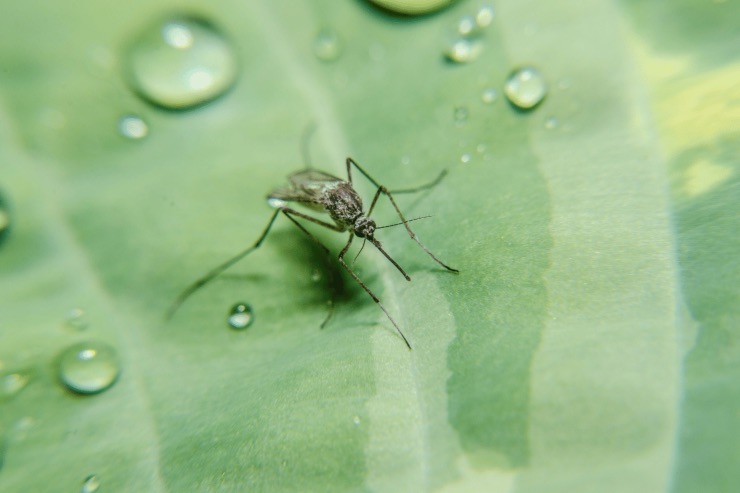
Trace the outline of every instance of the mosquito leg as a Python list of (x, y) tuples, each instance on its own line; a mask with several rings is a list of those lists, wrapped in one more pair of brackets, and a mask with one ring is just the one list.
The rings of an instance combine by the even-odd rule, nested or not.
[(387, 196), (398, 214), (406, 229), (411, 238), (437, 263), (449, 271), (457, 273), (460, 271), (447, 265), (439, 259), (427, 248), (419, 241), (415, 234), (411, 229), (397, 204), (394, 199), (392, 194), (384, 187), (382, 185), (380, 189), (383, 194)]
[(179, 294), (166, 313), (166, 320), (170, 319), (185, 300), (191, 296), (195, 292), (208, 283), (228, 268), (240, 260), (259, 247), (265, 239), (278, 215), (282, 211), (276, 210), (272, 215), (266, 227), (260, 236), (254, 244), (211, 270), (203, 276), (195, 281)]
[[(440, 260), (418, 240), (415, 234), (411, 229), (408, 223), (394, 199), (392, 193), (386, 187), (381, 185), (365, 172), (363, 168), (358, 165), (350, 156), (346, 160), (348, 179), (351, 183), (351, 176), (350, 171), (352, 166), (356, 167), (371, 183), (377, 187), (377, 190), (370, 207), (371, 212), (378, 198), (381, 193), (387, 196), (395, 209), (408, 233), (413, 240), (437, 263), (449, 271), (454, 272), (460, 271), (447, 265)], [(419, 191), (433, 187), (443, 179), (446, 174), (446, 169), (433, 181), (423, 186), (410, 189), (401, 190), (400, 193), (410, 193)], [(371, 214), (368, 211), (368, 216)]]
[[(331, 253), (327, 247), (292, 216), (294, 215), (301, 218), (310, 220), (318, 224), (331, 229), (337, 230), (336, 226), (324, 222), (303, 214), (292, 209), (285, 207), (280, 210), (292, 222), (313, 241), (320, 246), (327, 256), (328, 259), (331, 259)], [(336, 304), (336, 291), (332, 285), (330, 304), (329, 302), (329, 312), (326, 317), (320, 325), (320, 328), (324, 328), (329, 321), (333, 316)]]
[[(398, 194), (415, 193), (430, 189), (434, 187), (441, 182), (443, 178), (447, 175), (448, 171), (445, 169), (432, 181), (423, 185), (407, 189), (393, 190), (389, 193)], [(350, 171), (352, 166), (356, 168), (377, 188), (382, 188), (380, 184), (373, 178), (355, 161), (349, 156), (346, 161), (348, 180), (352, 184), (351, 173)]]
[(347, 243), (338, 256), (338, 259), (341, 264), (353, 278), (368, 294), (387, 316), (409, 349), (411, 349), (411, 345), (393, 318), (378, 298), (356, 274), (346, 262), (345, 263), (344, 257), (350, 246), (354, 237), (351, 232)]

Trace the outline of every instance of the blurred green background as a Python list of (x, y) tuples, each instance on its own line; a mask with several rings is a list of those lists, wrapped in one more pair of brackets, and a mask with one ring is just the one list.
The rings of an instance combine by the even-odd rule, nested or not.
[[(0, 492), (28, 492), (119, 491), (731, 492), (739, 488), (740, 432), (740, 185), (740, 4), (731, 1), (455, 2), (432, 13), (406, 16), (361, 0), (6, 2), (0, 10), (0, 354)], [(376, 179), (394, 190), (428, 182), (446, 168), (449, 176), (431, 191), (397, 198), (407, 217), (433, 216), (411, 224), (427, 247), (462, 273), (444, 273), (398, 227), (381, 231), (377, 237), (413, 279), (408, 284), (378, 252), (366, 247), (354, 267), (399, 323), (414, 348), (410, 352), (373, 301), (283, 217), (261, 249), (189, 298), (168, 322), (163, 316), (178, 293), (202, 274), (256, 240), (271, 214), (264, 197), (304, 164), (300, 137), (311, 123), (317, 124), (307, 152), (316, 168), (344, 177), (344, 159), (351, 155)], [(108, 344), (116, 354), (98, 366), (81, 361), (81, 378), (92, 378), (102, 392), (80, 396), (62, 384), (73, 377), (60, 356), (67, 347), (91, 342)], [(529, 111), (516, 108), (505, 96), (507, 76), (522, 65), (537, 68), (547, 87), (544, 101)], [(254, 307), (254, 323), (243, 332), (228, 328), (229, 309), (242, 301)], [(312, 228), (334, 253), (342, 248), (344, 236)], [(379, 225), (398, 221), (388, 202), (376, 210)], [(177, 19), (190, 19), (168, 39), (162, 27)], [(482, 7), (495, 13), (490, 25), (474, 25)], [(331, 297), (338, 298), (332, 321), (320, 330)], [(373, 188), (356, 177), (359, 192), (369, 201)], [(112, 369), (121, 370), (112, 387), (100, 382)], [(407, 0), (421, 9), (439, 2)]]

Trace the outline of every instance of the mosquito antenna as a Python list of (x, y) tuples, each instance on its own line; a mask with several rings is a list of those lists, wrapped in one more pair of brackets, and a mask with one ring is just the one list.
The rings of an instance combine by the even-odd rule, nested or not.
[[(403, 225), (405, 223), (401, 222), (400, 222), (392, 224), (381, 226), (376, 226), (375, 230), (380, 229), (387, 228), (395, 226)], [(430, 215), (425, 215), (427, 216), (422, 216), (406, 220), (406, 223), (421, 219), (429, 218), (433, 216)]]
[(310, 140), (318, 126), (315, 121), (310, 121), (312, 122), (308, 123), (303, 132), (301, 139), (301, 152), (303, 161), (306, 169), (310, 169), (313, 168), (311, 161), (309, 148)]
[(362, 243), (361, 247), (358, 252), (354, 258), (352, 262), (353, 267), (355, 263), (360, 254), (364, 248), (365, 244), (366, 244), (367, 238), (365, 238)]

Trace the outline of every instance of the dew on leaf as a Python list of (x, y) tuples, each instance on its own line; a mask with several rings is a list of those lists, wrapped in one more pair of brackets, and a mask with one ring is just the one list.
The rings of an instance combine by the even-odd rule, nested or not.
[(127, 115), (120, 118), (118, 122), (118, 132), (124, 137), (133, 140), (137, 140), (142, 139), (148, 135), (149, 129), (148, 125), (141, 117), (134, 115)]
[(482, 50), (482, 45), (479, 40), (462, 37), (454, 40), (445, 52), (446, 58), (452, 62), (457, 63), (468, 63), (476, 60), (479, 56)]
[(73, 331), (82, 331), (88, 328), (89, 322), (86, 312), (82, 308), (76, 307), (69, 310), (64, 321), (64, 326), (69, 329)]
[(95, 394), (105, 391), (114, 384), (120, 373), (120, 365), (116, 351), (110, 346), (101, 342), (91, 341), (76, 344), (69, 347), (62, 352), (59, 361), (59, 379), (69, 390), (81, 394)]
[(496, 100), (498, 95), (496, 89), (491, 87), (488, 87), (482, 90), (481, 99), (484, 103), (489, 104), (493, 104)]
[(93, 493), (97, 492), (101, 484), (99, 476), (93, 474), (85, 478), (80, 489), (80, 493)]
[(467, 121), (469, 114), (468, 108), (464, 106), (456, 106), (454, 109), (453, 114), (455, 122), (459, 125), (463, 124)]
[(549, 130), (556, 129), (559, 125), (559, 120), (555, 117), (551, 116), (551, 117), (546, 118), (544, 122), (544, 127)]
[(329, 62), (337, 60), (341, 54), (341, 42), (337, 33), (332, 29), (324, 28), (319, 31), (314, 41), (313, 50), (316, 57), (322, 61)]
[(370, 0), (376, 5), (392, 12), (405, 15), (418, 15), (430, 13), (449, 5), (456, 0)]
[(254, 315), (251, 306), (245, 303), (238, 303), (233, 306), (229, 312), (227, 321), (230, 327), (237, 330), (242, 330), (248, 328), (252, 323), (254, 319)]
[(216, 27), (204, 20), (192, 18), (173, 18), (148, 25), (129, 46), (126, 55), (126, 66), (129, 82), (135, 92), (151, 102), (169, 109), (187, 109), (214, 99), (227, 91), (235, 82), (238, 70), (236, 55), (230, 42)]
[(0, 373), (0, 402), (11, 398), (18, 394), (27, 385), (31, 378), (31, 373), (27, 371), (15, 371), (9, 372)]
[(495, 11), (492, 5), (484, 4), (479, 7), (475, 15), (475, 22), (478, 28), (484, 28), (489, 26), (492, 22), (495, 15)]
[(471, 159), (471, 155), (468, 153), (464, 153), (461, 157), (460, 159), (461, 163), (465, 164), (469, 163)]
[(5, 200), (2, 191), (0, 191), (0, 244), (2, 244), (9, 234), (11, 227), (11, 216), (10, 209)]
[(515, 70), (510, 74), (504, 87), (504, 92), (508, 100), (517, 108), (523, 110), (530, 110), (537, 106), (545, 97), (547, 93), (547, 86), (545, 80), (538, 70), (532, 67), (523, 67)]

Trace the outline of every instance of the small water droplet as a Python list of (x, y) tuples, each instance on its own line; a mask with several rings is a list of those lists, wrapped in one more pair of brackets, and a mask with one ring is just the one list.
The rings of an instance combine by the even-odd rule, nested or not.
[(476, 150), (479, 154), (483, 154), (486, 150), (486, 145), (484, 144), (479, 144), (476, 146)]
[(452, 42), (451, 46), (445, 51), (445, 55), (449, 61), (457, 63), (468, 63), (476, 60), (479, 56), (482, 50), (482, 45), (480, 41), (476, 39), (462, 38), (458, 38)]
[(390, 11), (405, 15), (420, 15), (433, 12), (450, 4), (455, 0), (370, 0), (375, 4)]
[(250, 305), (243, 303), (237, 303), (230, 310), (228, 318), (228, 324), (235, 329), (240, 330), (248, 328), (252, 323), (254, 319), (253, 311)]
[(101, 483), (99, 477), (93, 474), (84, 479), (79, 493), (95, 493), (99, 488)]
[(457, 31), (460, 35), (464, 36), (468, 36), (472, 34), (475, 30), (477, 26), (476, 19), (471, 15), (465, 15), (459, 19), (457, 26)]
[(237, 60), (231, 44), (220, 31), (206, 21), (193, 18), (174, 18), (152, 24), (140, 34), (130, 46), (127, 53), (126, 65), (129, 81), (133, 89), (144, 98), (163, 107), (173, 109), (186, 109), (209, 101), (221, 95), (234, 84), (237, 74)]
[(495, 16), (495, 11), (492, 5), (485, 4), (481, 5), (475, 15), (475, 19), (476, 23), (479, 28), (485, 28), (489, 26), (492, 22)]
[(149, 128), (147, 123), (141, 118), (135, 115), (127, 115), (120, 118), (118, 122), (118, 129), (120, 134), (124, 137), (134, 140), (142, 139), (148, 135)]
[(319, 269), (314, 269), (311, 274), (311, 280), (314, 282), (318, 282), (320, 281), (322, 277), (321, 272)]
[(545, 97), (547, 93), (547, 88), (545, 80), (538, 70), (532, 67), (523, 67), (513, 71), (509, 76), (504, 87), (504, 92), (509, 101), (517, 108), (524, 110), (528, 110), (532, 109), (540, 103)]
[(469, 153), (465, 153), (461, 156), (460, 161), (464, 164), (465, 164), (469, 163), (471, 159), (471, 155)]
[(453, 113), (455, 122), (459, 125), (463, 124), (467, 121), (469, 114), (467, 107), (463, 106), (456, 106)]
[(104, 343), (92, 341), (72, 345), (62, 352), (59, 361), (59, 377), (61, 381), (69, 390), (81, 394), (96, 394), (108, 389), (114, 384), (120, 373), (120, 366), (116, 351), (110, 346)]
[(409, 165), (411, 163), (411, 159), (409, 156), (405, 155), (401, 157), (401, 164), (405, 166), (405, 165)]
[(9, 234), (11, 229), (11, 216), (10, 209), (6, 202), (4, 198), (4, 194), (0, 190), (0, 244), (2, 244)]
[(86, 312), (81, 308), (72, 308), (67, 314), (66, 318), (64, 322), (65, 327), (74, 331), (82, 331), (88, 328), (89, 322)]
[(27, 385), (30, 380), (31, 376), (30, 372), (24, 371), (17, 371), (15, 372), (7, 372), (0, 375), (0, 401), (8, 399), (18, 394)]
[(361, 419), (358, 415), (354, 415), (352, 419), (354, 424), (356, 425), (360, 425), (361, 423)]
[(341, 53), (341, 42), (336, 32), (332, 29), (325, 28), (320, 30), (315, 40), (313, 48), (315, 56), (320, 60), (328, 62), (337, 60)]
[(559, 125), (559, 121), (556, 117), (552, 116), (547, 118), (546, 118), (544, 122), (544, 127), (549, 130), (555, 129)]
[(481, 96), (481, 100), (487, 104), (491, 104), (495, 102), (498, 96), (496, 89), (491, 87), (483, 89)]

